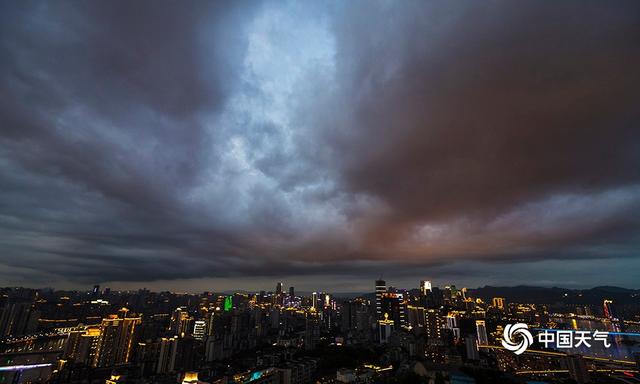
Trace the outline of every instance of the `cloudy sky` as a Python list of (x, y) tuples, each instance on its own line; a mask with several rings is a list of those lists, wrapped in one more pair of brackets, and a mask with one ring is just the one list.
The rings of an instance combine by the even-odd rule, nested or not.
[(569, 1), (337, 1), (186, 1), (6, 1), (0, 3), (0, 285), (48, 286), (83, 289), (97, 283), (112, 287), (190, 290), (271, 289), (279, 279), (302, 290), (371, 291), (373, 279), (383, 276), (393, 285), (412, 287), (421, 279), (464, 286), (529, 284), (586, 287), (605, 284), (639, 288), (640, 246), (640, 10), (639, 2)]

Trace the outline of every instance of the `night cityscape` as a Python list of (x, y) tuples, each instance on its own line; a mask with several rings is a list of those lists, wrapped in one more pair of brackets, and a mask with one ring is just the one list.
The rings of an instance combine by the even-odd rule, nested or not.
[[(51, 289), (3, 288), (0, 318), (2, 338), (0, 381), (10, 383), (27, 382), (72, 383), (298, 383), (587, 383), (634, 382), (640, 365), (640, 291), (603, 287), (588, 290), (524, 287), (504, 288), (486, 287), (473, 290), (452, 285), (437, 287), (427, 280), (419, 281), (419, 288), (405, 289), (393, 287), (383, 280), (375, 280), (371, 292), (346, 298), (323, 292), (301, 293), (278, 282), (271, 291), (191, 294), (148, 291), (114, 291), (97, 285), (88, 291), (58, 291)], [(576, 332), (587, 328), (611, 333), (606, 341), (611, 347), (597, 346), (595, 340), (588, 344), (589, 348), (555, 348), (534, 346), (518, 356), (501, 345), (506, 323), (526, 323), (532, 328)], [(486, 296), (504, 292), (504, 297)]]
[(0, 384), (406, 384), (640, 384), (640, 2), (636, 0), (321, 0), (0, 0)]

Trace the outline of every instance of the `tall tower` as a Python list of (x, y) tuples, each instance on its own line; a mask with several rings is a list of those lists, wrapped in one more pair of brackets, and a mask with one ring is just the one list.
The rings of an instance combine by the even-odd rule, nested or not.
[(171, 319), (171, 330), (175, 336), (183, 337), (187, 334), (192, 325), (193, 319), (189, 314), (185, 307), (178, 307), (173, 313)]
[(487, 333), (486, 324), (484, 320), (476, 320), (477, 341), (479, 346), (484, 346), (489, 345), (488, 337)]
[(284, 304), (283, 285), (282, 282), (278, 282), (276, 286), (275, 303), (275, 304), (282, 305)]
[(442, 341), (442, 320), (438, 311), (434, 309), (428, 309), (425, 313), (425, 329), (429, 344), (432, 345), (440, 344)]
[(384, 319), (377, 321), (378, 329), (378, 340), (380, 344), (387, 343), (389, 337), (393, 331), (395, 326), (394, 321), (389, 319), (389, 316), (386, 312), (384, 315)]
[(307, 351), (315, 349), (318, 343), (320, 336), (320, 324), (319, 315), (314, 312), (309, 312), (306, 317), (305, 323), (304, 346)]
[(378, 320), (382, 320), (383, 318), (382, 307), (382, 300), (383, 294), (387, 292), (386, 282), (383, 280), (376, 280), (375, 284), (376, 306), (376, 316)]
[(603, 309), (604, 317), (609, 318), (607, 319), (612, 319), (615, 317), (614, 312), (612, 307), (613, 301), (608, 299), (605, 299), (603, 303)]
[(420, 291), (423, 296), (427, 295), (428, 292), (429, 294), (432, 290), (432, 286), (430, 281), (426, 280), (422, 280), (420, 283)]
[(207, 332), (206, 326), (207, 324), (205, 320), (195, 320), (192, 335), (196, 340), (203, 341)]
[(160, 342), (160, 349), (158, 355), (158, 359), (156, 369), (156, 373), (160, 374), (164, 374), (169, 373), (174, 371), (177, 354), (178, 341), (178, 337), (172, 337), (170, 338), (162, 338)]

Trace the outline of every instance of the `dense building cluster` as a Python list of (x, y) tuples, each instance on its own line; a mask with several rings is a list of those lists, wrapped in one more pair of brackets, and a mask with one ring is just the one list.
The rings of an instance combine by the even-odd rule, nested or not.
[[(417, 289), (399, 289), (377, 279), (371, 293), (338, 298), (327, 292), (296, 293), (293, 286), (286, 290), (278, 282), (275, 291), (189, 294), (147, 291), (119, 292), (97, 286), (88, 292), (2, 288), (0, 299), (0, 383), (213, 383), (217, 384), (246, 383), (300, 384), (313, 383), (524, 383), (528, 382), (605, 383), (637, 375), (638, 345), (631, 336), (640, 329), (637, 306), (616, 306), (613, 300), (605, 298), (595, 304), (515, 302), (499, 296), (481, 297), (482, 292), (450, 285), (439, 287), (422, 280)], [(519, 356), (501, 346), (504, 326), (512, 323), (525, 323), (532, 329), (579, 330), (587, 323), (615, 333), (615, 349), (584, 351), (534, 347)]]

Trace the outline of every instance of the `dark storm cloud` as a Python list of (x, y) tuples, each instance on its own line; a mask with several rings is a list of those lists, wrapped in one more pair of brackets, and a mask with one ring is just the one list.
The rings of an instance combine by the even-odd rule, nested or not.
[[(624, 224), (634, 224), (620, 229), (637, 235), (637, 185), (640, 178), (639, 103), (640, 73), (636, 69), (640, 63), (640, 20), (635, 3), (604, 4), (600, 3), (561, 4), (540, 2), (450, 3), (414, 3), (401, 9), (383, 3), (377, 7), (354, 4), (337, 23), (339, 84), (337, 108), (347, 106), (328, 136), (337, 156), (333, 160), (349, 190), (378, 197), (389, 210), (370, 230), (374, 239), (403, 242), (414, 226), (425, 222), (440, 223), (464, 218), (466, 225), (486, 227), (490, 221), (536, 200), (549, 199), (558, 194), (595, 195), (614, 189), (635, 188), (629, 209), (603, 225), (582, 233), (581, 223), (570, 229), (584, 236)], [(588, 220), (590, 206), (585, 206), (581, 216)], [(538, 212), (532, 212), (522, 220), (535, 220)]]
[(640, 112), (640, 15), (637, 4), (514, 2), (349, 3), (127, 2), (26, 2), (0, 5), (0, 259), (3, 279), (40, 285), (52, 282), (148, 281), (210, 277), (349, 275), (360, 277), (387, 273), (403, 276), (439, 271), (448, 273), (463, 260), (580, 259), (627, 258), (637, 256), (640, 209), (640, 143), (637, 123)]

